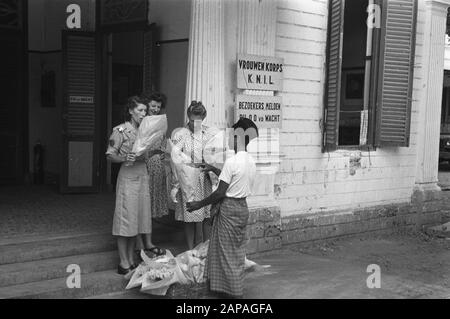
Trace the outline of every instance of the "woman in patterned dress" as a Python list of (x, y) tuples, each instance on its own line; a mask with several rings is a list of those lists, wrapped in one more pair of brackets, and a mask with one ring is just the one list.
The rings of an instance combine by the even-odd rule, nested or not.
[[(181, 151), (190, 156), (193, 163), (199, 163), (203, 162), (203, 150), (207, 141), (213, 136), (211, 130), (206, 126), (201, 124), (207, 114), (206, 109), (201, 102), (192, 101), (187, 110), (188, 124), (184, 128), (174, 131), (172, 138), (172, 143), (181, 149)], [(179, 184), (174, 173), (173, 175), (171, 196), (175, 204), (175, 219), (181, 221), (185, 221), (185, 233), (187, 244), (189, 249), (193, 249), (196, 245), (202, 241), (206, 241), (209, 237), (210, 227), (206, 221), (210, 216), (210, 206), (206, 206), (188, 213), (186, 206), (186, 202), (179, 188)], [(208, 173), (202, 171), (201, 168), (197, 168), (199, 171), (198, 180), (194, 181), (195, 187), (195, 200), (200, 200), (210, 195), (212, 191), (212, 184)]]
[[(157, 218), (168, 215), (168, 200), (166, 176), (166, 172), (164, 164), (164, 157), (165, 151), (166, 139), (164, 136), (153, 148), (153, 156), (147, 158), (146, 161), (149, 178), (149, 188), (152, 217)], [(148, 106), (147, 111), (147, 116), (159, 115), (161, 110), (164, 106), (165, 98), (162, 94), (156, 92), (145, 98)], [(161, 255), (165, 253), (164, 249), (153, 245), (152, 240), (152, 233), (149, 234), (145, 234), (143, 240), (139, 236), (137, 246), (155, 255)]]

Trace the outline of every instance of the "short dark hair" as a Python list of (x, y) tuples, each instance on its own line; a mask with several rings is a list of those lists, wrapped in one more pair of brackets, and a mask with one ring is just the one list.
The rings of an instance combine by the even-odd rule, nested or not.
[(205, 107), (202, 103), (201, 101), (194, 101), (196, 100), (192, 101), (187, 109), (187, 114), (188, 118), (190, 115), (202, 116), (202, 118), (205, 118), (207, 114), (206, 108)]
[(138, 105), (138, 104), (142, 104), (147, 105), (146, 100), (143, 98), (139, 96), (132, 96), (127, 99), (127, 100), (124, 107), (124, 111), (123, 115), (124, 117), (124, 121), (126, 122), (131, 120), (131, 115), (129, 112), (130, 110), (134, 110)]
[[(245, 146), (247, 146), (252, 139), (258, 137), (259, 135), (258, 129), (255, 123), (251, 120), (250, 119), (241, 117), (232, 127), (235, 131), (239, 129), (242, 129), (245, 137)], [(255, 134), (250, 134), (253, 133)]]
[(231, 127), (234, 129), (241, 128), (245, 131), (250, 128), (254, 128), (256, 132), (257, 136), (259, 136), (258, 129), (255, 123), (251, 120), (247, 118), (242, 117)]
[(146, 103), (144, 104), (148, 105), (152, 101), (160, 102), (161, 104), (161, 108), (165, 108), (166, 100), (166, 96), (163, 94), (159, 92), (152, 92), (149, 94), (144, 93), (141, 95), (144, 100), (145, 98)]

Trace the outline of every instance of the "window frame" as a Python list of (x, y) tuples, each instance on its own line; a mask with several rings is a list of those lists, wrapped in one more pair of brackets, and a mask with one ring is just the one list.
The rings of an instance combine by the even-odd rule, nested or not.
[[(341, 34), (341, 39), (339, 45), (340, 50), (339, 63), (339, 82), (337, 85), (340, 91), (342, 90), (342, 64), (343, 36), (345, 21), (345, 0), (330, 0), (329, 5), (327, 35), (326, 58), (326, 63), (325, 68), (326, 76), (324, 92), (324, 103), (322, 133), (322, 152), (327, 152), (337, 150), (375, 150), (379, 147), (392, 146), (409, 146), (410, 135), (411, 117), (412, 94), (414, 78), (414, 67), (416, 36), (417, 18), (418, 5), (417, 0), (411, 0), (413, 18), (411, 28), (410, 48), (409, 63), (410, 61), (409, 71), (407, 75), (409, 80), (405, 103), (405, 142), (403, 143), (396, 141), (391, 142), (387, 141), (382, 141), (380, 137), (382, 126), (381, 111), (390, 109), (388, 104), (384, 110), (382, 103), (383, 93), (381, 88), (385, 80), (389, 80), (384, 72), (384, 61), (386, 42), (385, 36), (388, 29), (387, 19), (389, 6), (387, 0), (374, 0), (374, 4), (380, 6), (381, 16), (380, 27), (373, 28), (372, 41), (372, 54), (370, 58), (366, 56), (366, 60), (369, 59), (372, 61), (370, 69), (370, 85), (369, 89), (367, 135), (366, 144), (362, 145), (339, 145), (339, 116), (342, 99), (339, 92), (338, 102), (334, 107), (336, 110), (335, 123), (335, 135), (334, 146), (329, 140), (327, 134), (327, 128), (331, 127), (327, 123), (328, 109), (330, 106), (328, 96), (330, 91), (329, 84), (330, 50), (330, 44), (332, 40), (331, 25), (336, 22), (332, 20), (333, 16), (333, 5), (337, 7), (336, 2), (340, 1), (341, 8), (340, 25), (342, 29)], [(396, 29), (390, 29), (390, 32), (396, 32)]]

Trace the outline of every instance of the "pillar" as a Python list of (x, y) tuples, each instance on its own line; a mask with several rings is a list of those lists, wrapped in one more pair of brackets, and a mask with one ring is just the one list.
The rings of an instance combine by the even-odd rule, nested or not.
[(222, 128), (226, 127), (226, 109), (224, 99), (224, 6), (224, 0), (192, 0), (190, 29), (187, 79), (185, 111), (192, 100), (202, 101), (207, 109), (207, 118), (204, 120), (206, 125)]
[[(275, 56), (276, 24), (276, 18), (277, 14), (276, 1), (270, 0), (237, 0), (237, 7), (238, 16), (237, 27), (237, 53), (267, 56)], [(280, 130), (276, 129), (260, 129), (258, 141), (255, 147), (257, 152), (254, 156), (257, 161), (257, 173), (255, 179), (255, 184), (251, 195), (247, 200), (248, 204), (250, 208), (268, 207), (278, 207), (274, 197), (274, 188), (275, 176), (279, 168), (279, 138)], [(273, 96), (275, 92), (269, 91), (247, 90), (240, 91), (235, 89), (236, 94), (257, 95), (268, 95)], [(270, 149), (270, 153), (266, 152)]]
[(438, 179), (438, 164), (439, 148), (442, 94), (443, 86), (444, 58), (444, 49), (447, 15), (447, 10), (450, 5), (450, 1), (446, 0), (433, 0), (422, 2), (425, 16), (425, 27), (423, 45), (423, 70), (423, 94), (419, 104), (419, 116), (417, 150), (418, 154), (416, 172), (416, 188), (423, 191), (432, 190), (440, 190), (437, 185)]

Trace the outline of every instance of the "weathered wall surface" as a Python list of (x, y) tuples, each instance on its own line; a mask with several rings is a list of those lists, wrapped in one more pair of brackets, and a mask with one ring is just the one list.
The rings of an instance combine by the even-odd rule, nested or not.
[(341, 150), (328, 153), (321, 153), (323, 106), (328, 10), (328, 0), (278, 0), (277, 5), (278, 16), (277, 21), (276, 56), (284, 58), (285, 62), (284, 89), (282, 93), (284, 106), (281, 142), (281, 153), (285, 155), (276, 178), (275, 187), (278, 202), (281, 208), (281, 217), (304, 214), (359, 208), (389, 204), (410, 202), (415, 183), (415, 177), (418, 111), (421, 105), (421, 49), (423, 41), (423, 7), (419, 9), (414, 85), (411, 131), (411, 145), (407, 148), (380, 148), (375, 151), (351, 151)]

